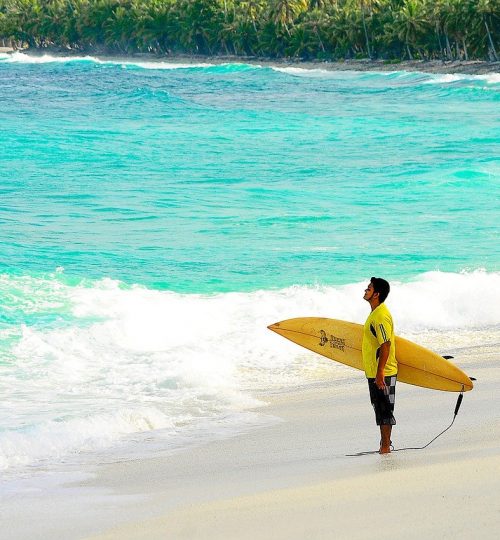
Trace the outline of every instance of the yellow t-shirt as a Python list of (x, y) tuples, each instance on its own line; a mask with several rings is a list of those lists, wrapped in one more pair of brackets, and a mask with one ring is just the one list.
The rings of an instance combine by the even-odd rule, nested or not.
[(365, 372), (367, 378), (375, 378), (377, 372), (379, 348), (382, 344), (388, 341), (391, 342), (389, 355), (384, 370), (384, 376), (388, 376), (397, 374), (397, 361), (395, 355), (395, 342), (394, 327), (392, 317), (388, 309), (383, 302), (369, 314), (364, 326), (362, 346), (363, 365)]

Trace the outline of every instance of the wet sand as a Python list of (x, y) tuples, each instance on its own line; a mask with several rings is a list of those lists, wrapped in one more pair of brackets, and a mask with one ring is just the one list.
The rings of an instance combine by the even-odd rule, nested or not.
[[(118, 493), (147, 493), (152, 515), (145, 519), (135, 519), (90, 538), (95, 540), (160, 539), (236, 539), (373, 538), (373, 528), (389, 530), (393, 537), (494, 538), (498, 530), (500, 503), (495, 495), (500, 487), (500, 477), (494, 472), (500, 470), (500, 416), (492, 403), (497, 401), (498, 369), (476, 369), (475, 373), (484, 381), (478, 389), (465, 395), (463, 407), (451, 429), (425, 450), (398, 451), (384, 457), (377, 454), (355, 457), (346, 455), (378, 447), (378, 433), (373, 421), (364, 381), (312, 388), (291, 394), (269, 396), (271, 403), (264, 412), (279, 418), (281, 422), (231, 439), (220, 441), (168, 458), (106, 467), (96, 478), (94, 485), (111, 487)], [(394, 429), (393, 438), (396, 448), (424, 445), (451, 422), (457, 394), (431, 391), (401, 384), (398, 389), (398, 424)]]

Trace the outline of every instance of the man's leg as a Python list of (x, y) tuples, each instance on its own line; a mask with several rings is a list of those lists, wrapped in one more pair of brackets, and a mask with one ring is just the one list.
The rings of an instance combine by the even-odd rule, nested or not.
[(396, 422), (393, 415), (395, 399), (396, 376), (386, 376), (385, 379), (386, 386), (383, 393), (379, 395), (381, 396), (382, 421), (380, 427), (381, 439), (380, 454), (391, 453), (391, 435), (392, 427)]
[(386, 454), (391, 452), (390, 446), (391, 444), (391, 437), (392, 425), (380, 425), (381, 440), (381, 444), (379, 452), (381, 454)]

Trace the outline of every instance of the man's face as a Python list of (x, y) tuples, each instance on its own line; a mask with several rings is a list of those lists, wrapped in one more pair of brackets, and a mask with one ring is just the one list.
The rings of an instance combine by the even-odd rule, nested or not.
[(366, 301), (370, 301), (374, 296), (374, 295), (379, 294), (374, 291), (372, 283), (370, 282), (365, 290), (365, 293), (363, 297)]

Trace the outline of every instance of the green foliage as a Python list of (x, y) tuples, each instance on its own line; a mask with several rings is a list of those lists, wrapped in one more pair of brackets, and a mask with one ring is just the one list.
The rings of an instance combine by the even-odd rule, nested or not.
[(375, 58), (389, 60), (407, 58), (455, 60), (460, 59), (481, 59), (498, 60), (500, 24), (500, 0), (0, 0), (0, 40), (19, 46), (26, 44), (35, 48), (54, 47), (127, 53), (138, 52), (151, 52), (159, 54), (183, 53), (187, 54), (286, 57), (310, 59)]

